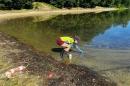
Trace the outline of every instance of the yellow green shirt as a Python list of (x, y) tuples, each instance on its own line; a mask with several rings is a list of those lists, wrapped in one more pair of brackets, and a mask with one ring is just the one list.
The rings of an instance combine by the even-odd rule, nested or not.
[(61, 37), (59, 38), (63, 41), (71, 44), (74, 43), (74, 39), (70, 37)]

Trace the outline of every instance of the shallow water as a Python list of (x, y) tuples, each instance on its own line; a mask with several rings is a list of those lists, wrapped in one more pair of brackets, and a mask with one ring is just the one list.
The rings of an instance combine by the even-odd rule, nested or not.
[[(97, 71), (103, 75), (109, 77), (113, 80), (118, 83), (119, 86), (129, 86), (130, 84), (130, 11), (126, 10), (128, 11), (120, 12), (107, 12), (95, 14), (95, 13), (84, 14), (72, 15), (51, 15), (51, 20), (47, 15), (40, 16), (34, 17), (20, 18), (18, 19), (8, 20), (0, 23), (0, 31), (8, 34), (15, 37), (22, 42), (23, 42), (34, 47), (34, 48), (43, 52), (49, 53), (53, 55), (57, 60), (60, 60), (59, 53), (60, 52), (54, 52), (52, 51), (58, 47), (55, 42), (55, 39), (60, 36), (72, 36), (77, 35), (81, 37), (80, 47), (84, 50), (85, 54), (73, 53), (73, 60), (72, 62), (76, 64), (84, 65), (96, 71)], [(47, 16), (48, 20), (44, 18)]]

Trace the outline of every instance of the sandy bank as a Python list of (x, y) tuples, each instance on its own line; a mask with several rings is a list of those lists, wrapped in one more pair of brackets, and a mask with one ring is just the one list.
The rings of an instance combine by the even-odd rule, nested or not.
[(107, 11), (114, 11), (119, 9), (115, 8), (97, 8), (89, 9), (91, 8), (86, 9), (76, 8), (74, 9), (69, 9), (71, 10), (67, 9), (60, 9), (56, 10), (58, 9), (54, 10), (30, 10), (26, 11), (28, 10), (22, 11), (0, 11), (0, 21), (7, 19), (12, 19), (20, 17), (36, 16), (42, 15), (46, 14), (45, 15), (47, 14), (48, 15), (58, 15), (62, 14), (60, 15), (71, 14), (75, 14), (88, 13), (92, 12), (97, 13)]

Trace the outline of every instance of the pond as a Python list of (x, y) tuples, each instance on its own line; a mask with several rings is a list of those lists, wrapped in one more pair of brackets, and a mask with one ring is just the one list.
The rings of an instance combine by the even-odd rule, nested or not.
[[(96, 14), (94, 13), (83, 14), (63, 15), (51, 15), (49, 19), (47, 15), (33, 17), (21, 18), (19, 18), (5, 21), (0, 23), (0, 31), (8, 34), (15, 37), (22, 42), (32, 46), (34, 48), (40, 51), (45, 52), (50, 54), (58, 60), (60, 59), (59, 53), (53, 52), (52, 49), (58, 47), (55, 42), (56, 38), (62, 36), (73, 36), (78, 35), (81, 39), (80, 46), (85, 52), (85, 54), (81, 55), (74, 53), (73, 59), (72, 63), (73, 63), (86, 66), (100, 73), (104, 76), (108, 77), (117, 82), (119, 86), (129, 86), (130, 84), (130, 10), (125, 10), (127, 11), (119, 12), (105, 12)], [(45, 19), (46, 17), (47, 16), (48, 19)]]

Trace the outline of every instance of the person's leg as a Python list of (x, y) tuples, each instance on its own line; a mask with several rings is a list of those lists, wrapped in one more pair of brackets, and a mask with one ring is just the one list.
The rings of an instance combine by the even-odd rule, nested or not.
[[(66, 43), (65, 43), (61, 45), (64, 49), (64, 53), (63, 54), (66, 54), (71, 61), (72, 58), (72, 54), (70, 53), (71, 45)], [(63, 56), (64, 55), (62, 55), (62, 56)]]
[(60, 57), (63, 59), (65, 51), (64, 52), (64, 48), (60, 53)]
[[(66, 54), (69, 59), (71, 60), (72, 59), (72, 55), (69, 50), (69, 52), (64, 51), (64, 53), (62, 54)], [(63, 55), (63, 56), (64, 56), (65, 55)]]

